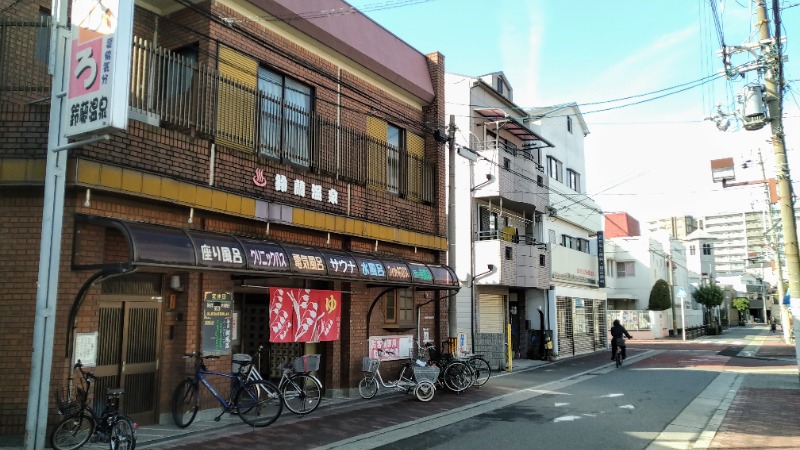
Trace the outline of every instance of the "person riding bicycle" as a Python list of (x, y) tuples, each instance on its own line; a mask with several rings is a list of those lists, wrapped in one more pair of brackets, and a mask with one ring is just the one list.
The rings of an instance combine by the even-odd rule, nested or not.
[[(615, 356), (619, 346), (621, 353), (621, 358), (624, 360), (626, 357), (626, 347), (624, 343), (623, 335), (629, 339), (632, 339), (632, 337), (625, 328), (621, 325), (619, 319), (613, 321), (613, 325), (609, 331), (612, 336), (612, 351), (611, 360), (615, 360)], [(621, 343), (623, 345), (618, 345)]]

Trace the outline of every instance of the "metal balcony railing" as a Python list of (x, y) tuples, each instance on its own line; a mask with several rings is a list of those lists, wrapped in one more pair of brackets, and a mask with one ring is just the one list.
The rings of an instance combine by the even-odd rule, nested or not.
[[(192, 59), (156, 46), (142, 38), (135, 38), (133, 44), (129, 103), (136, 119), (165, 128), (175, 129), (284, 163), (302, 167), (317, 173), (395, 194), (413, 201), (431, 204), (434, 200), (436, 175), (435, 166), (422, 157), (369, 136), (362, 131), (342, 126), (332, 120), (277, 98), (272, 97), (254, 87), (221, 74), (214, 68), (198, 63)], [(38, 102), (49, 103), (51, 79), (47, 71), (49, 20), (23, 21), (0, 18), (0, 103), (28, 104)]]

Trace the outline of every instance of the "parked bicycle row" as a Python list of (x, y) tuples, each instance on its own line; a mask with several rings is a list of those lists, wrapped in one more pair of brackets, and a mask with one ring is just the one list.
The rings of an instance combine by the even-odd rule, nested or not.
[[(245, 423), (254, 427), (266, 427), (279, 419), (284, 406), (293, 413), (300, 415), (308, 414), (316, 410), (322, 400), (323, 384), (313, 373), (319, 370), (320, 355), (316, 354), (301, 356), (280, 365), (281, 376), (277, 384), (263, 377), (256, 366), (261, 367), (261, 353), (264, 347), (260, 346), (256, 353), (257, 365), (249, 355), (236, 355), (232, 361), (234, 368), (230, 373), (208, 369), (206, 362), (220, 357), (196, 352), (184, 356), (194, 361), (193, 375), (185, 379), (175, 388), (172, 401), (172, 417), (177, 427), (185, 428), (191, 425), (201, 408), (201, 390), (206, 390), (222, 407), (214, 420), (218, 422), (225, 413), (237, 415)], [(377, 348), (379, 358), (365, 357), (363, 363), (364, 378), (359, 382), (359, 393), (364, 398), (373, 398), (382, 387), (413, 394), (421, 401), (431, 401), (437, 389), (445, 388), (457, 393), (473, 386), (481, 387), (491, 376), (490, 364), (479, 355), (457, 357), (449, 353), (439, 351), (429, 343), (416, 349), (401, 365), (396, 381), (384, 381), (379, 368), (384, 357), (395, 355), (392, 351)], [(118, 409), (124, 388), (107, 389), (105, 406), (100, 414), (96, 413), (89, 400), (95, 377), (78, 361), (74, 368), (77, 374), (75, 385), (56, 391), (55, 395), (58, 412), (64, 416), (50, 436), (51, 447), (58, 450), (75, 450), (90, 442), (108, 442), (110, 450), (135, 450), (137, 425)], [(227, 392), (220, 389), (220, 384), (209, 381), (210, 377), (229, 380), (230, 388)]]
[(374, 397), (381, 388), (414, 394), (418, 400), (426, 402), (432, 399), (437, 388), (444, 388), (457, 393), (473, 386), (479, 387), (485, 384), (491, 376), (490, 364), (480, 355), (469, 355), (461, 357), (437, 350), (432, 343), (427, 343), (422, 347), (416, 347), (416, 355), (410, 353), (409, 360), (403, 363), (395, 380), (384, 380), (380, 370), (381, 362), (386, 356), (396, 356), (393, 351), (380, 348), (375, 349), (379, 358), (364, 357), (362, 363), (363, 378), (359, 383), (359, 393), (362, 398), (368, 399)]

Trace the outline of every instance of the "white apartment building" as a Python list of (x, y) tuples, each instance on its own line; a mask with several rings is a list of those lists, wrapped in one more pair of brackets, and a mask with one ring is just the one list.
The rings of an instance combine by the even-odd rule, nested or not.
[[(606, 318), (606, 292), (600, 285), (600, 274), (596, 244), (598, 232), (603, 230), (603, 216), (598, 204), (586, 194), (586, 172), (584, 150), (584, 139), (590, 132), (577, 105), (572, 103), (527, 110), (531, 119), (531, 129), (547, 139), (553, 145), (542, 149), (542, 156), (548, 181), (548, 216), (544, 223), (551, 263), (550, 283), (552, 290), (544, 303), (532, 302), (530, 306), (543, 309), (551, 322), (545, 326), (554, 331), (554, 341), (559, 355), (573, 355), (606, 348), (608, 337)], [(556, 316), (553, 322), (553, 311)]]
[(455, 118), (454, 146), (458, 151), (448, 156), (449, 234), (450, 244), (449, 261), (462, 283), (462, 288), (450, 302), (449, 319), (451, 336), (458, 336), (457, 350), (483, 354), (495, 368), (510, 365), (507, 343), (511, 342), (512, 357), (528, 357), (532, 339), (542, 323), (555, 324), (554, 305), (549, 305), (550, 267), (544, 223), (548, 216), (550, 179), (544, 171), (542, 149), (551, 145), (543, 136), (526, 125), (527, 114), (513, 102), (513, 91), (502, 71), (477, 77), (445, 74), (445, 87), (447, 102), (446, 115)]
[[(678, 328), (697, 326), (703, 324), (701, 306), (694, 301), (691, 294), (695, 288), (692, 282), (695, 278), (694, 269), (703, 266), (699, 259), (688, 254), (686, 242), (672, 238), (667, 232), (661, 230), (645, 236), (636, 236), (607, 238), (605, 244), (606, 288), (609, 311), (616, 312), (646, 311), (649, 306), (649, 298), (653, 287), (658, 280), (664, 280), (673, 287), (673, 308), (650, 315), (628, 313), (624, 314), (627, 328), (652, 330), (654, 337), (660, 337), (668, 335), (673, 326), (673, 316)], [(682, 289), (685, 294), (682, 310), (678, 293)], [(668, 271), (672, 265), (672, 274)]]

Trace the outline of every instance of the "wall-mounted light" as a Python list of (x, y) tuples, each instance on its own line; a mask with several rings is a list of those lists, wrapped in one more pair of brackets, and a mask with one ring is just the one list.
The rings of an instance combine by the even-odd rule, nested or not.
[(183, 287), (181, 284), (181, 280), (179, 275), (172, 275), (170, 279), (170, 281), (169, 286), (171, 290), (181, 292), (183, 291)]

